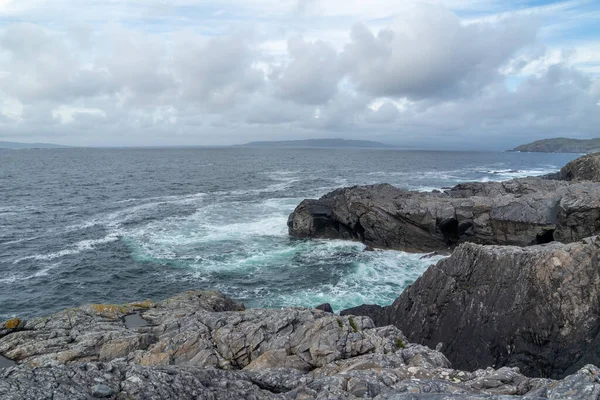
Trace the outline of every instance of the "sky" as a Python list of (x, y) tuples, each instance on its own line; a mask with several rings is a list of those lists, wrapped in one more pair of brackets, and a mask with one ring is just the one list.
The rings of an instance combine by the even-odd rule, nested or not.
[(585, 0), (259, 0), (0, 0), (0, 141), (47, 142), (80, 146), (103, 146), (228, 145), (257, 140), (284, 140), (318, 138), (368, 139), (415, 149), (478, 149), (501, 150), (535, 140), (552, 137), (600, 138), (600, 0)]

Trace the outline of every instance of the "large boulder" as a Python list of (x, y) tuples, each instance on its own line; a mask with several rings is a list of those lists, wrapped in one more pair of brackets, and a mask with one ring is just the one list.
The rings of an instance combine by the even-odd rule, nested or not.
[(524, 248), (509, 246), (487, 246), (464, 244), (458, 247), (451, 256), (432, 266), (390, 306), (372, 313), (367, 309), (355, 309), (361, 314), (373, 317), (377, 325), (393, 324), (401, 329), (410, 341), (440, 348), (456, 368), (470, 370), (492, 366), (496, 368), (504, 366), (518, 367), (527, 376), (560, 378), (572, 373), (588, 363), (600, 364), (600, 239), (595, 237), (571, 244), (554, 243)]
[(539, 178), (526, 178), (503, 182), (469, 183), (459, 185), (445, 192), (424, 193), (404, 190), (385, 184), (338, 189), (317, 200), (304, 200), (288, 218), (289, 235), (307, 238), (335, 238), (361, 241), (370, 246), (416, 252), (426, 252), (451, 249), (460, 243), (469, 242), (485, 244), (528, 246), (554, 241), (573, 242), (600, 232), (600, 185), (590, 182), (573, 183)]
[(592, 154), (586, 155), (570, 162), (561, 169), (559, 175), (558, 179), (568, 181), (587, 181), (600, 182), (600, 153), (596, 153)]

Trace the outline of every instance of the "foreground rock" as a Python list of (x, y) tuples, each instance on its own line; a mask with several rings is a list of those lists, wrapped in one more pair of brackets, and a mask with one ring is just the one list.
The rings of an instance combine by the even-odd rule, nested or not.
[(452, 249), (458, 244), (466, 242), (486, 244), (528, 246), (554, 241), (573, 242), (600, 232), (600, 185), (592, 182), (573, 183), (539, 178), (525, 178), (504, 182), (468, 183), (459, 185), (445, 192), (420, 193), (399, 189), (386, 184), (338, 189), (317, 200), (304, 200), (290, 216), (288, 223), (290, 234), (297, 237), (359, 240), (370, 246), (416, 252), (426, 252)]
[(414, 284), (406, 289), (391, 306), (377, 309), (366, 307), (349, 310), (357, 314), (369, 315), (380, 325), (394, 324), (406, 334), (409, 340), (434, 347), (443, 342), (441, 350), (457, 368), (470, 370), (490, 366), (516, 366), (526, 375), (558, 378), (572, 373), (588, 363), (600, 364), (600, 268), (600, 240), (596, 237), (566, 245), (558, 243), (523, 248), (465, 244), (458, 247), (450, 257), (429, 268)]
[[(243, 306), (215, 292), (187, 292), (159, 303), (144, 302), (118, 306), (94, 305), (66, 310), (53, 316), (25, 321), (9, 320), (0, 332), (0, 353), (18, 362), (18, 366), (0, 369), (0, 399), (81, 399), (100, 398), (123, 399), (336, 399), (367, 398), (390, 399), (600, 399), (599, 370), (590, 364), (562, 381), (527, 377), (510, 368), (480, 370), (472, 372), (454, 370), (444, 355), (425, 346), (409, 343), (395, 326), (375, 328), (369, 317), (341, 317), (317, 310), (297, 309), (273, 310), (244, 310)], [(136, 312), (150, 324), (127, 329), (124, 317)]]

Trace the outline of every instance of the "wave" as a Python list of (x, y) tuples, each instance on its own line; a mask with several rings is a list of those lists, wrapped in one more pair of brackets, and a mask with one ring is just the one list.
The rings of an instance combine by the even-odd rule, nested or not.
[(17, 274), (4, 278), (0, 278), (0, 283), (14, 283), (18, 281), (22, 281), (42, 277), (49, 275), (50, 271), (55, 269), (61, 265), (61, 261), (56, 263), (50, 264), (42, 268), (38, 271), (31, 275), (21, 276)]
[(109, 243), (119, 240), (120, 235), (116, 233), (111, 233), (101, 239), (83, 240), (76, 243), (69, 248), (46, 254), (38, 254), (19, 258), (13, 261), (13, 264), (17, 264), (23, 261), (29, 260), (48, 261), (67, 256), (81, 253), (85, 251), (93, 250), (98, 245)]

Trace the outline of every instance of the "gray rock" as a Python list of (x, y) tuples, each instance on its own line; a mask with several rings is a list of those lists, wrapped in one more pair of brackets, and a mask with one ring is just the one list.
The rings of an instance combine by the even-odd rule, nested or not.
[(361, 241), (370, 246), (416, 252), (446, 251), (461, 243), (468, 242), (487, 244), (526, 246), (554, 241), (573, 242), (600, 232), (600, 185), (590, 182), (575, 183), (537, 178), (526, 178), (503, 182), (469, 183), (459, 185), (443, 193), (424, 193), (407, 191), (386, 184), (338, 189), (317, 200), (304, 200), (290, 216), (288, 221), (289, 233), (295, 237), (316, 238), (335, 238)]
[(587, 181), (600, 182), (600, 153), (595, 153), (593, 154), (589, 154), (572, 161), (562, 168), (557, 179), (568, 181)]
[(112, 396), (116, 393), (115, 392), (112, 388), (103, 384), (96, 384), (98, 385), (94, 385), (91, 389), (91, 393), (93, 397), (98, 398), (107, 398)]
[(467, 370), (489, 367), (516, 366), (527, 376), (560, 378), (572, 373), (590, 363), (600, 364), (600, 291), (600, 271), (597, 266), (600, 255), (600, 239), (593, 237), (580, 242), (569, 244), (554, 243), (524, 248), (509, 246), (487, 246), (464, 244), (458, 247), (450, 257), (431, 267), (390, 306), (373, 314), (376, 324), (383, 325), (391, 323), (400, 328), (411, 341), (434, 347), (442, 341), (442, 351), (456, 368)]
[[(7, 325), (0, 343), (21, 364), (0, 371), (0, 398), (10, 400), (49, 399), (56, 400), (102, 398), (140, 400), (211, 399), (346, 399), (365, 398), (388, 399), (517, 399), (600, 398), (599, 370), (590, 364), (561, 381), (524, 377), (518, 370), (509, 368), (479, 370), (472, 372), (454, 370), (444, 355), (423, 345), (409, 343), (401, 332), (394, 326), (376, 328), (371, 320), (365, 317), (339, 316), (309, 309), (249, 310), (218, 293), (190, 291), (158, 303), (145, 302), (122, 305), (92, 305), (72, 309), (47, 317)], [(123, 316), (138, 312), (152, 325), (126, 328)]]
[[(375, 328), (372, 321), (365, 317), (350, 318), (337, 316), (317, 310), (301, 309), (272, 310), (258, 309), (243, 311), (244, 307), (216, 292), (196, 292), (190, 291), (155, 304), (103, 305), (89, 305), (60, 312), (52, 316), (25, 321), (24, 329), (0, 335), (0, 352), (22, 364), (37, 366), (120, 359), (126, 359), (142, 365), (185, 365), (202, 367), (243, 368), (254, 362), (266, 363), (271, 367), (289, 367), (303, 370), (317, 368), (335, 360), (371, 353), (388, 353), (396, 350), (397, 340), (407, 341), (399, 329)], [(122, 316), (131, 314), (132, 310), (138, 310), (151, 326), (128, 328)], [(141, 306), (148, 307), (140, 312)]]

